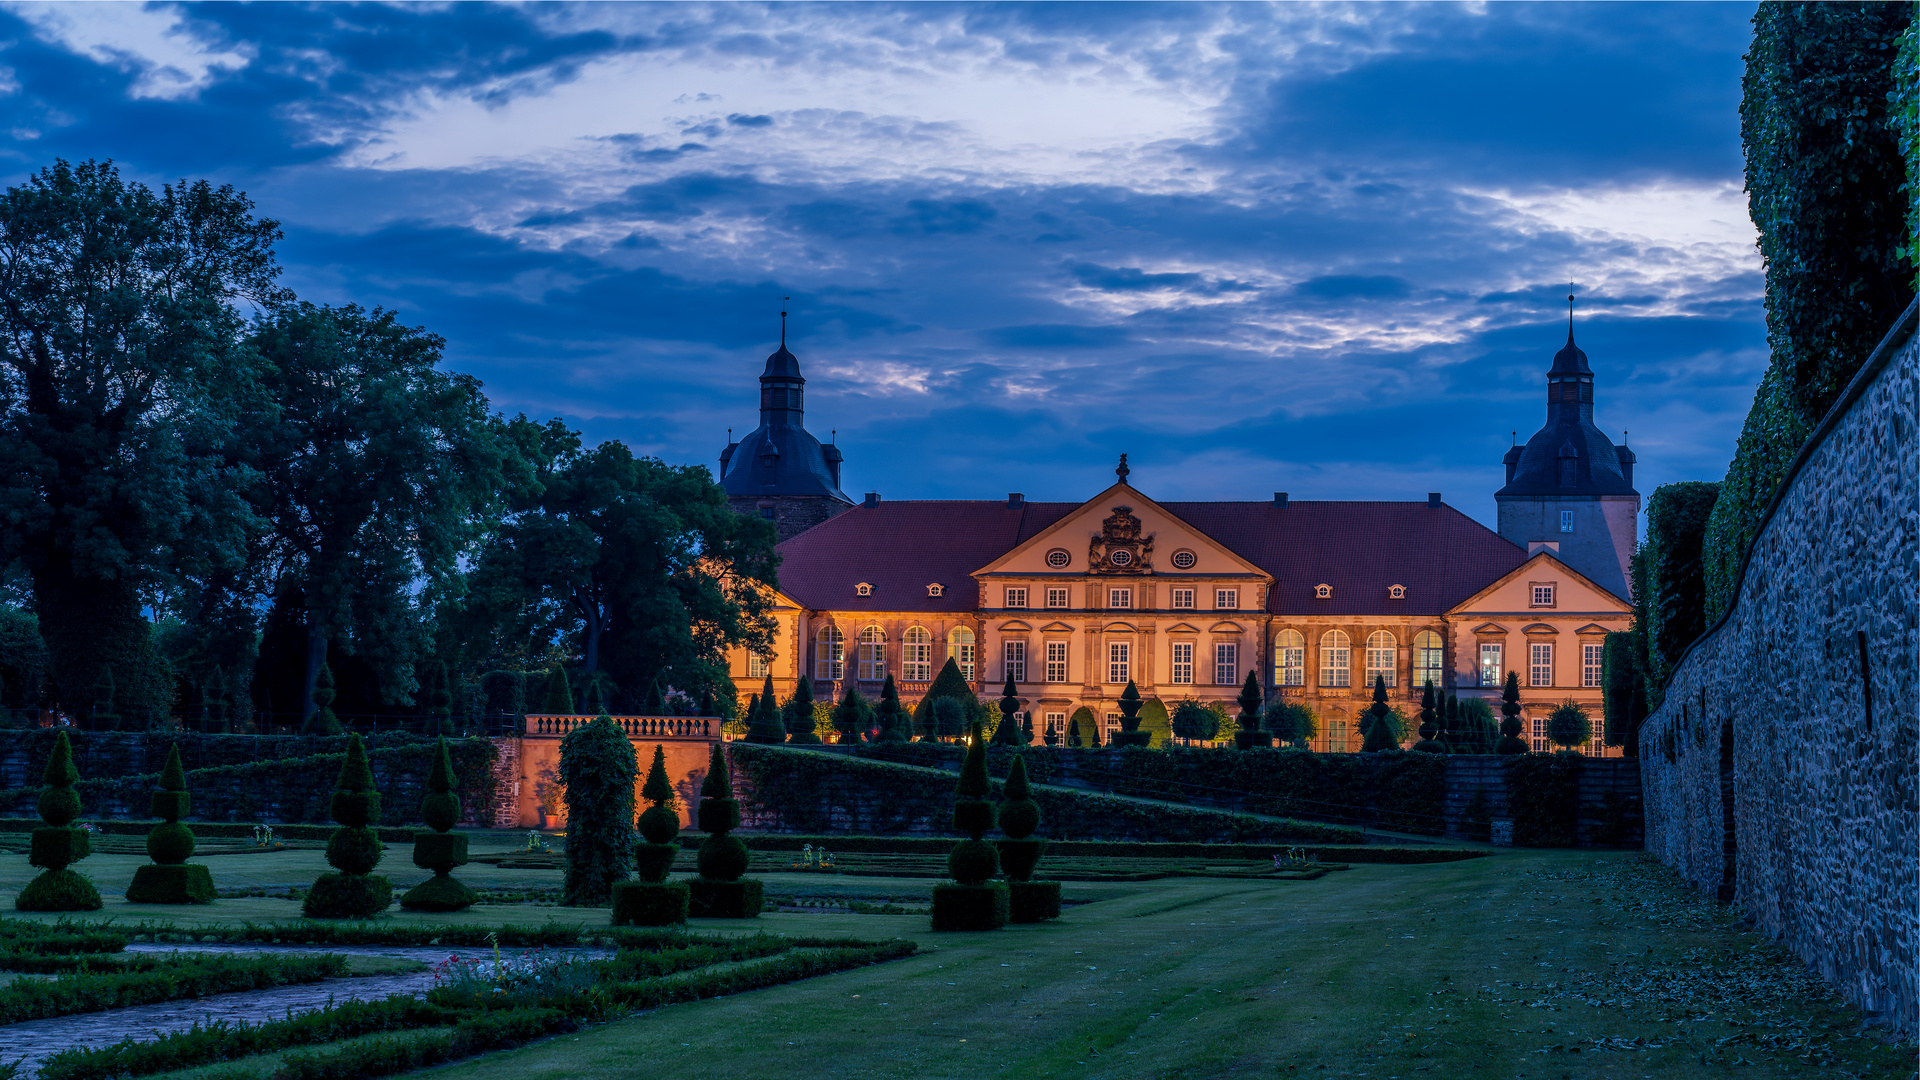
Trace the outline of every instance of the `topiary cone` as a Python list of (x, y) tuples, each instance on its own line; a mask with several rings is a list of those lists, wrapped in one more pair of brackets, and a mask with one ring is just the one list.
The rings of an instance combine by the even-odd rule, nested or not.
[(404, 894), (400, 901), (401, 907), (414, 910), (443, 911), (463, 910), (480, 899), (470, 888), (449, 875), (452, 869), (468, 862), (468, 836), (449, 831), (459, 820), (461, 809), (447, 740), (443, 736), (437, 740), (433, 763), (422, 802), (422, 818), (431, 831), (415, 832), (413, 862), (419, 868), (432, 870), (434, 876)]
[(953, 826), (970, 838), (957, 843), (949, 858), (949, 872), (953, 879), (963, 885), (978, 885), (996, 875), (1000, 869), (997, 849), (983, 840), (985, 832), (993, 827), (995, 822), (994, 805), (986, 799), (991, 791), (986, 764), (986, 739), (982, 725), (977, 721), (972, 724), (967, 753), (956, 789), (957, 797), (953, 814)]
[(999, 807), (998, 820), (1000, 831), (1008, 838), (996, 845), (1000, 854), (1001, 865), (1009, 881), (1029, 881), (1045, 841), (1032, 838), (1040, 822), (1040, 807), (1032, 798), (1023, 756), (1015, 756), (1003, 789), (1005, 799)]
[(739, 918), (757, 917), (763, 904), (763, 883), (743, 877), (749, 865), (749, 854), (744, 844), (729, 833), (740, 823), (739, 803), (733, 796), (729, 763), (718, 741), (712, 745), (707, 776), (703, 782), (697, 817), (699, 827), (709, 834), (697, 851), (698, 877), (687, 883), (690, 890), (689, 913), (696, 916)]
[(663, 746), (656, 744), (655, 753), (640, 795), (651, 804), (639, 817), (639, 830), (645, 841), (636, 848), (637, 869), (642, 882), (664, 882), (679, 848), (674, 842), (680, 831), (680, 817), (677, 807), (677, 800), (666, 771)]
[(151, 795), (150, 808), (152, 815), (163, 820), (149, 832), (146, 845), (154, 864), (138, 867), (125, 895), (130, 902), (162, 904), (210, 903), (216, 898), (209, 870), (203, 865), (189, 865), (186, 861), (194, 852), (195, 842), (192, 831), (178, 820), (189, 813), (190, 803), (177, 743), (170, 748), (157, 790)]
[(369, 874), (380, 861), (383, 848), (377, 834), (368, 826), (378, 821), (382, 806), (359, 734), (351, 735), (331, 805), (331, 818), (342, 826), (330, 837), (326, 851), (327, 860), (338, 872), (322, 875), (310, 890), (302, 909), (308, 917), (335, 918), (366, 918), (383, 911), (392, 901), (391, 883), (384, 877)]
[(103, 903), (94, 884), (68, 867), (91, 854), (88, 832), (69, 824), (80, 815), (80, 799), (71, 786), (80, 778), (72, 759), (72, 749), (67, 731), (59, 731), (43, 777), (46, 786), (37, 803), (44, 825), (31, 833), (29, 864), (44, 869), (16, 896), (15, 907), (25, 911), (87, 911), (100, 909)]

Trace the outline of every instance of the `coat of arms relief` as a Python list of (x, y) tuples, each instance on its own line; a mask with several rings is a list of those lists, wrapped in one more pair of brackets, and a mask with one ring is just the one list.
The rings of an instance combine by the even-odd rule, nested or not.
[(1141, 536), (1142, 523), (1127, 506), (1116, 506), (1111, 515), (1104, 520), (1101, 533), (1091, 537), (1088, 560), (1088, 572), (1103, 574), (1147, 574), (1152, 572), (1153, 535)]

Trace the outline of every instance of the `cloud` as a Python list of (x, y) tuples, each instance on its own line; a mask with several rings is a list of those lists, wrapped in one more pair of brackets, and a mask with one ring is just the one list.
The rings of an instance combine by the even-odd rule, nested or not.
[(219, 75), (245, 68), (255, 52), (247, 43), (229, 43), (205, 23), (189, 19), (180, 7), (172, 4), (12, 2), (5, 7), (33, 28), (38, 37), (89, 59), (136, 74), (128, 93), (135, 98), (177, 99), (194, 96)]

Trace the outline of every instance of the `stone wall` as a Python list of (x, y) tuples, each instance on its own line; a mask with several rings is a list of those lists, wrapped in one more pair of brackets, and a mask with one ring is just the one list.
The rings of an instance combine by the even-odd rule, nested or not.
[(1913, 335), (1917, 308), (1911, 307), (1803, 450), (1758, 535), (1728, 615), (1689, 650), (1640, 736), (1647, 848), (1704, 892), (1734, 904), (1882, 1023), (1911, 1034), (1920, 1025), (1920, 856), (1916, 800), (1919, 639), (1920, 486), (1916, 481), (1920, 340)]

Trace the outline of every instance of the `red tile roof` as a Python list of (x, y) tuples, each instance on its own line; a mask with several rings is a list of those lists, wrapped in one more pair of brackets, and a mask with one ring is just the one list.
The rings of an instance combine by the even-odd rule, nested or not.
[[(1276, 578), (1267, 609), (1275, 613), (1347, 615), (1385, 614), (1438, 615), (1524, 563), (1527, 552), (1455, 509), (1418, 502), (1295, 501), (1283, 510), (1264, 502), (1170, 502), (1158, 504)], [(1016, 509), (1002, 501), (898, 501), (851, 509), (781, 544), (780, 586), (784, 593), (813, 610), (965, 612), (981, 606), (971, 574), (1078, 508), (1080, 504), (1028, 502)], [(1315, 599), (1314, 588), (1323, 582), (1334, 586), (1331, 600)], [(1407, 587), (1406, 599), (1391, 600), (1387, 590), (1396, 583)], [(928, 597), (927, 584), (945, 584), (945, 596)], [(872, 596), (855, 595), (861, 581), (874, 586)]]

